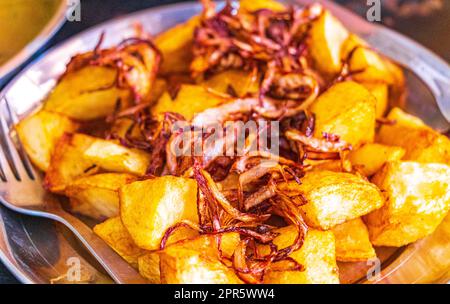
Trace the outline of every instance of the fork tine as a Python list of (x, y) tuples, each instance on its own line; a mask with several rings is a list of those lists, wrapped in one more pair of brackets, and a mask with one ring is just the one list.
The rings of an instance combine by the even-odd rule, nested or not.
[[(26, 153), (22, 143), (17, 133), (18, 132), (10, 132), (9, 134), (12, 141), (16, 148), (16, 150), (24, 167), (26, 172), (30, 178), (34, 180), (38, 176)], [(11, 108), (5, 96), (4, 101), (6, 108), (7, 117), (9, 120), (9, 124), (12, 126), (16, 125), (19, 121), (16, 114)]]
[(1, 179), (6, 182), (7, 181), (12, 181), (17, 178), (16, 174), (12, 169), (10, 162), (10, 158), (8, 157), (9, 153), (5, 148), (6, 146), (4, 142), (5, 142), (4, 130), (3, 125), (3, 116), (0, 116), (0, 167)]
[(0, 115), (0, 143), (2, 147), (3, 152), (3, 156), (6, 160), (7, 163), (3, 162), (2, 168), (9, 182), (9, 177), (7, 173), (8, 164), (10, 169), (12, 174), (18, 181), (22, 181), (22, 178), (26, 176), (27, 173), (18, 154), (16, 149), (9, 136), (8, 131), (8, 127), (4, 115)]

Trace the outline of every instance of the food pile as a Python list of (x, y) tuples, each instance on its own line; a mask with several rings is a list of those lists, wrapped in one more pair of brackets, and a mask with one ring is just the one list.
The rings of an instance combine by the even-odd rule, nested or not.
[(45, 173), (45, 189), (69, 198), (71, 212), (99, 221), (93, 230), (151, 283), (339, 283), (338, 262), (358, 262), (376, 258), (379, 246), (402, 247), (431, 234), (445, 218), (450, 208), (450, 140), (424, 124), (421, 120), (401, 110), (406, 95), (402, 70), (349, 31), (319, 4), (301, 8), (264, 0), (242, 0), (239, 5), (228, 3), (219, 10), (210, 0), (203, 0), (203, 13), (154, 37), (140, 29), (135, 36), (113, 47), (103, 48), (101, 39), (93, 51), (74, 56), (41, 109), (25, 118), (15, 128), (33, 164)]

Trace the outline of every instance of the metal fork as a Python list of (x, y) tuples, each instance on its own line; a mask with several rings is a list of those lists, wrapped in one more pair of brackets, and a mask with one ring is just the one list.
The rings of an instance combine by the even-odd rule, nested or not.
[(116, 283), (126, 283), (141, 284), (146, 282), (131, 266), (116, 253), (86, 225), (79, 219), (64, 210), (56, 197), (45, 190), (42, 185), (42, 175), (35, 171), (28, 158), (15, 132), (10, 132), (10, 127), (17, 123), (17, 118), (9, 106), (7, 100), (3, 99), (0, 103), (0, 200), (6, 207), (23, 214), (47, 218), (60, 222), (71, 230), (105, 269)]

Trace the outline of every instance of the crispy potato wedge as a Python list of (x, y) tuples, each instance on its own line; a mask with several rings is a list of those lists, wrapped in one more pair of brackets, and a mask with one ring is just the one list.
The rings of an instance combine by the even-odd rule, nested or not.
[(450, 210), (450, 166), (443, 164), (428, 164), (413, 162), (390, 162), (379, 172), (374, 176), (373, 182), (379, 186), (386, 198), (386, 202), (384, 206), (366, 216), (365, 220), (368, 227), (372, 244), (379, 246), (388, 246), (399, 247), (416, 241), (432, 233)]
[(346, 81), (334, 85), (319, 97), (311, 106), (311, 110), (316, 116), (314, 137), (322, 138), (324, 132), (339, 135), (341, 139), (351, 144), (355, 148), (365, 143), (373, 142), (375, 133), (375, 121), (376, 123), (375, 111), (376, 101), (373, 95), (362, 86), (352, 81)]
[(126, 229), (122, 223), (120, 217), (113, 217), (100, 224), (96, 225), (93, 229), (94, 233), (98, 235), (101, 238), (124, 259), (134, 267), (137, 268), (138, 264), (138, 258), (147, 252), (136, 245)]
[(352, 165), (360, 167), (362, 171), (366, 176), (370, 176), (374, 174), (381, 169), (384, 164), (389, 161), (394, 161), (401, 160), (405, 153), (405, 149), (399, 147), (389, 146), (373, 143), (369, 143), (354, 151), (349, 154), (349, 158), (352, 164)]
[(379, 189), (373, 184), (353, 174), (328, 171), (312, 171), (307, 173), (302, 179), (302, 183), (300, 186), (295, 182), (290, 182), (278, 185), (278, 187), (281, 191), (285, 191), (289, 195), (297, 195), (301, 194), (306, 198), (307, 203), (301, 207), (305, 220), (309, 226), (320, 229), (327, 230), (337, 225), (352, 219), (357, 218), (381, 207), (384, 202)]
[[(289, 257), (305, 267), (305, 271), (281, 271), (282, 267), (282, 262), (276, 262), (272, 268), (278, 268), (273, 270), (269, 269), (264, 277), (264, 283), (271, 284), (339, 284), (338, 268), (336, 264), (335, 247), (335, 239), (332, 231), (322, 231), (309, 229), (305, 239), (304, 243), (300, 249), (290, 254)], [(293, 226), (288, 226), (276, 230), (281, 234), (275, 238), (274, 243), (280, 250), (289, 246), (294, 242), (297, 235), (297, 229)], [(258, 248), (260, 254), (266, 255), (271, 251), (267, 245), (263, 245)]]
[(162, 61), (159, 72), (164, 75), (174, 73), (188, 73), (191, 62), (193, 57), (192, 50), (194, 30), (200, 23), (200, 17), (196, 16), (184, 23), (178, 25), (158, 35), (155, 39), (155, 43), (162, 54)]
[(235, 92), (238, 97), (243, 97), (250, 93), (255, 93), (259, 90), (258, 76), (251, 72), (241, 70), (231, 69), (219, 73), (214, 75), (210, 78), (201, 83), (201, 85), (207, 88), (222, 94), (229, 94), (231, 90)]
[(313, 23), (310, 32), (311, 37), (310, 44), (310, 52), (317, 69), (323, 73), (331, 76), (340, 72), (342, 68), (341, 53), (341, 48), (348, 37), (349, 33), (341, 23), (341, 22), (331, 15), (330, 11), (324, 11), (322, 15)]
[(83, 157), (91, 161), (106, 171), (127, 173), (139, 175), (140, 176), (145, 174), (150, 162), (150, 155), (142, 150), (127, 148), (111, 140), (106, 140), (95, 138), (89, 146), (83, 151)]
[(162, 238), (167, 229), (182, 220), (189, 220), (193, 222), (198, 222), (197, 205), (197, 185), (195, 180), (185, 178), (170, 176), (164, 176), (142, 181), (138, 181), (122, 186), (119, 191), (120, 201), (120, 212), (122, 220), (125, 226), (138, 246), (145, 249), (152, 250), (158, 249)]
[[(205, 235), (192, 240), (182, 241), (169, 246), (159, 253), (160, 259), (161, 282), (168, 284), (198, 283), (207, 284), (237, 284), (242, 282), (233, 270), (222, 263), (219, 259), (219, 252), (215, 238), (216, 237)], [(227, 250), (233, 249), (239, 243), (240, 239), (237, 233), (226, 233), (222, 235), (222, 241), (226, 243)], [(232, 252), (227, 253), (223, 250), (227, 255)]]
[(43, 171), (47, 171), (50, 164), (51, 155), (57, 142), (65, 132), (72, 133), (80, 126), (67, 117), (60, 114), (42, 110), (20, 121), (15, 128), (22, 144), (27, 154), (36, 166)]
[(67, 185), (73, 182), (76, 178), (97, 173), (100, 168), (91, 160), (84, 157), (83, 156), (84, 151), (96, 140), (93, 137), (81, 134), (73, 134), (65, 133), (59, 140), (56, 145), (53, 153), (51, 157), (50, 165), (46, 173), (44, 184), (46, 188), (52, 192), (60, 193), (64, 194), (64, 191)]
[(372, 94), (376, 99), (376, 118), (380, 118), (384, 116), (388, 108), (389, 102), (389, 87), (387, 84), (383, 83), (361, 83)]
[(122, 106), (125, 107), (129, 105), (131, 101), (131, 91), (124, 89), (119, 89), (113, 85), (117, 77), (117, 71), (111, 68), (98, 66), (87, 66), (75, 72), (65, 74), (44, 103), (44, 109), (48, 111), (58, 112), (73, 119), (83, 121), (96, 119), (107, 116), (113, 113), (116, 108), (117, 100), (121, 100)]
[[(220, 236), (220, 248), (223, 256), (229, 258), (233, 255), (234, 251), (240, 240), (240, 237), (238, 233), (231, 232), (229, 233), (223, 233), (215, 236), (211, 235), (204, 235), (189, 239), (190, 236), (186, 235), (184, 240), (173, 243), (166, 248), (183, 248), (206, 252), (212, 256), (218, 256), (217, 245), (217, 240), (216, 236)], [(167, 249), (163, 249), (165, 250), (150, 252), (138, 258), (139, 272), (152, 283), (160, 283), (160, 261), (159, 254)]]
[(281, 3), (277, 1), (269, 0), (241, 0), (239, 4), (239, 9), (242, 10), (249, 12), (253, 12), (262, 9), (267, 9), (275, 11), (282, 11), (286, 10), (286, 7)]
[(369, 235), (368, 230), (361, 218), (357, 218), (336, 226), (331, 229), (335, 237), (336, 243), (336, 260), (344, 262), (350, 262), (365, 261), (372, 258), (376, 258), (376, 254), (369, 239)]
[(136, 180), (135, 176), (129, 174), (113, 173), (103, 173), (79, 178), (67, 186), (64, 194), (70, 198), (71, 210), (76, 213), (84, 215), (99, 220), (107, 218), (115, 217), (119, 215), (119, 196), (118, 191), (121, 186)]
[(175, 112), (181, 114), (188, 120), (192, 119), (194, 115), (207, 109), (215, 106), (226, 101), (226, 98), (220, 96), (212, 93), (200, 85), (183, 84), (180, 89), (175, 99), (173, 100), (168, 92), (162, 95), (153, 109), (153, 114), (158, 114), (166, 112)]
[(387, 118), (396, 122), (392, 125), (382, 125), (377, 136), (377, 141), (387, 145), (393, 145), (403, 147), (406, 151), (403, 160), (410, 160), (427, 163), (441, 163), (450, 164), (450, 141), (447, 137), (428, 127), (419, 118), (404, 112), (398, 108), (392, 108)]

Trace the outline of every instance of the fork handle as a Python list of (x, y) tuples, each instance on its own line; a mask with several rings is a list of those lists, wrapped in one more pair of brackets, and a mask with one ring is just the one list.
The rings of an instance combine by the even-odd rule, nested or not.
[(133, 267), (122, 258), (112, 249), (85, 224), (81, 220), (66, 212), (62, 211), (57, 213), (60, 217), (59, 221), (68, 227), (81, 241), (88, 250), (104, 268), (116, 283), (123, 284), (147, 284), (148, 282), (141, 276), (138, 273)]

